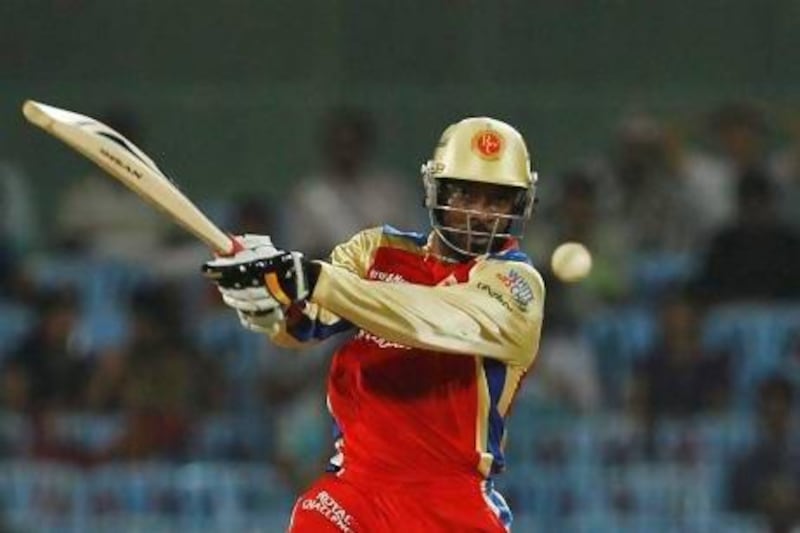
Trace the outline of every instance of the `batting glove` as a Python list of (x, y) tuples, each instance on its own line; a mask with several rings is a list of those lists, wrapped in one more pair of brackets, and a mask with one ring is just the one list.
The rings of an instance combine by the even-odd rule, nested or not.
[(263, 282), (254, 266), (261, 261), (284, 253), (273, 245), (270, 237), (266, 235), (246, 234), (235, 239), (242, 245), (243, 249), (232, 256), (226, 257), (217, 257), (203, 265), (203, 273), (221, 287), (236, 289), (240, 289), (263, 286)]
[[(250, 322), (259, 327), (259, 322), (263, 322), (266, 318), (278, 320), (282, 319), (282, 313), (272, 314), (280, 310), (280, 304), (263, 287), (263, 281), (260, 277), (246, 276), (252, 269), (251, 264), (284, 253), (275, 248), (269, 236), (252, 234), (247, 234), (235, 238), (241, 244), (242, 250), (229, 257), (217, 257), (203, 266), (203, 270), (208, 277), (216, 281), (224, 303), (237, 311), (244, 326), (251, 330)], [(218, 272), (228, 272), (230, 278), (234, 272), (238, 278), (229, 283), (221, 283), (217, 276)], [(256, 318), (247, 321), (242, 316), (243, 312)], [(276, 319), (279, 314), (280, 318)]]
[(318, 264), (307, 261), (300, 252), (281, 252), (271, 257), (240, 263), (224, 264), (214, 261), (205, 264), (203, 270), (205, 275), (216, 282), (221, 289), (231, 289), (235, 291), (249, 291), (245, 293), (228, 294), (231, 299), (248, 299), (252, 302), (258, 300), (258, 294), (263, 295), (263, 288), (276, 301), (285, 308), (296, 302), (304, 300), (312, 293), (318, 279), (320, 268)]
[(256, 287), (243, 289), (227, 288), (218, 286), (219, 291), (225, 304), (238, 311), (249, 313), (268, 313), (282, 306), (264, 287)]

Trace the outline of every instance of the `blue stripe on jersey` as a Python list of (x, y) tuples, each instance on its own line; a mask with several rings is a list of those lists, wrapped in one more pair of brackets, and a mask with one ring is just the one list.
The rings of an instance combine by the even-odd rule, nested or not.
[(334, 443), (343, 437), (343, 432), (337, 421), (332, 416), (332, 437)]
[(428, 237), (426, 234), (417, 232), (405, 232), (397, 229), (390, 225), (385, 224), (382, 229), (384, 234), (393, 236), (404, 237), (411, 240), (419, 246), (423, 246), (427, 244)]
[(339, 320), (332, 324), (324, 324), (317, 320), (313, 320), (304, 315), (296, 323), (287, 328), (287, 332), (293, 337), (299, 341), (304, 342), (314, 339), (319, 340), (323, 340), (335, 334), (346, 331), (354, 326), (346, 320)]
[(519, 250), (515, 249), (509, 249), (511, 250), (502, 251), (496, 254), (489, 255), (491, 258), (495, 259), (532, 264), (531, 259), (523, 252)]
[(496, 506), (499, 513), (498, 517), (507, 530), (509, 529), (513, 521), (513, 515), (510, 508), (501, 494), (493, 488), (493, 483), (490, 481), (486, 483), (486, 494), (492, 504)]
[(498, 403), (503, 391), (506, 380), (507, 368), (505, 364), (497, 360), (488, 358), (483, 358), (483, 365), (488, 385), (490, 402), (489, 409), (488, 432), (488, 451), (493, 455), (494, 459), (491, 469), (491, 473), (497, 473), (503, 470), (505, 466), (505, 460), (501, 448), (501, 441), (504, 433), (505, 423), (498, 410)]

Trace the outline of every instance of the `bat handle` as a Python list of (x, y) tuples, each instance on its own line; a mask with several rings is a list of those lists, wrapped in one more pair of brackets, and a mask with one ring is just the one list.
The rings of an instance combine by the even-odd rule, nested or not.
[(230, 239), (230, 245), (229, 249), (225, 250), (216, 250), (215, 254), (219, 257), (230, 257), (245, 249), (241, 242), (232, 235), (229, 235)]

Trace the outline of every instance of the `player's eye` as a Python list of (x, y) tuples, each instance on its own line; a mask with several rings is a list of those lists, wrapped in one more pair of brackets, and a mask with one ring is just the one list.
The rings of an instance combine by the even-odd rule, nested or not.
[(466, 187), (453, 183), (444, 183), (442, 190), (443, 196), (447, 203), (459, 203), (470, 200), (470, 193)]

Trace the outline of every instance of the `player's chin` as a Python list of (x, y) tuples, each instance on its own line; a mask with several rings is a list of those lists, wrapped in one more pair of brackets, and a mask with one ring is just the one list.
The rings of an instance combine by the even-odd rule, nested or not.
[(468, 250), (472, 253), (479, 254), (484, 254), (489, 250), (491, 241), (489, 236), (476, 236), (468, 241), (469, 245), (464, 248)]
[(488, 236), (475, 235), (471, 236), (463, 233), (450, 233), (447, 239), (460, 249), (459, 252), (464, 251), (468, 252), (470, 254), (480, 255), (486, 253), (489, 248), (490, 240)]

